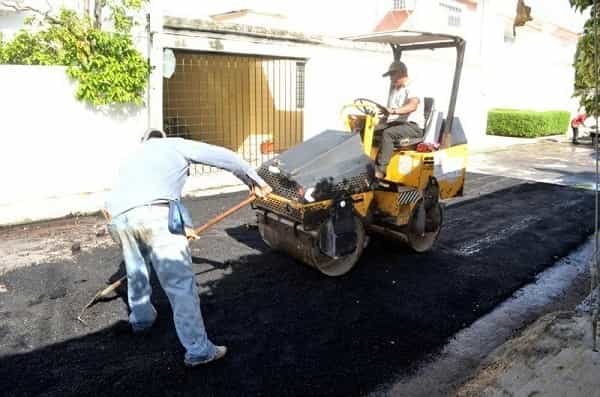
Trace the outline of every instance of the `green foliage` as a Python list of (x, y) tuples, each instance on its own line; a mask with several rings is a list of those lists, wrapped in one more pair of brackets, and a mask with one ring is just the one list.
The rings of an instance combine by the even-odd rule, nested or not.
[(573, 8), (577, 11), (583, 11), (589, 7), (593, 5), (594, 0), (569, 0), (569, 2), (572, 8)]
[[(598, 15), (593, 6), (593, 0), (569, 0), (572, 7), (576, 10), (582, 12), (591, 7), (591, 16), (584, 25), (583, 33), (579, 38), (573, 64), (575, 69), (574, 88), (573, 97), (578, 97), (580, 101), (580, 107), (584, 109), (588, 115), (595, 115), (599, 113), (594, 108), (594, 103), (600, 103), (600, 98), (595, 97), (594, 55), (595, 50), (594, 29), (594, 20), (593, 15)], [(599, 54), (600, 52), (600, 42), (599, 44)], [(600, 26), (598, 28), (600, 32)]]
[(0, 59), (1, 63), (32, 65), (51, 65), (56, 64), (57, 52), (55, 48), (43, 44), (35, 35), (25, 31), (20, 31), (11, 42), (7, 43), (2, 42), (0, 45)]
[(564, 134), (567, 130), (571, 114), (567, 111), (545, 111), (541, 112), (528, 110), (506, 109), (491, 109), (488, 113), (487, 134), (492, 135), (496, 135), (518, 137), (535, 137), (559, 134)]
[(121, 5), (112, 2), (110, 7), (116, 6), (119, 11), (112, 13), (115, 32), (107, 32), (94, 27), (89, 17), (81, 16), (71, 10), (63, 9), (55, 16), (44, 15), (41, 20), (30, 20), (30, 24), (40, 23), (42, 29), (36, 32), (21, 30), (10, 42), (3, 42), (0, 37), (0, 63), (34, 65), (67, 65), (67, 74), (79, 82), (76, 94), (77, 98), (95, 105), (105, 105), (117, 103), (131, 103), (142, 104), (149, 71), (148, 63), (135, 47), (129, 33), (133, 23), (132, 19), (126, 15), (127, 7), (141, 7), (144, 0), (122, 0)]

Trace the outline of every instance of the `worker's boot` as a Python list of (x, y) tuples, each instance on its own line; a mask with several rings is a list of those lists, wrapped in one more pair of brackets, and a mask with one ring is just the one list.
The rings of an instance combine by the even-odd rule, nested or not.
[(185, 358), (184, 360), (184, 364), (188, 367), (193, 367), (211, 362), (219, 359), (223, 357), (224, 357), (227, 352), (227, 347), (225, 346), (215, 346), (215, 354), (210, 358), (202, 360), (198, 360)]

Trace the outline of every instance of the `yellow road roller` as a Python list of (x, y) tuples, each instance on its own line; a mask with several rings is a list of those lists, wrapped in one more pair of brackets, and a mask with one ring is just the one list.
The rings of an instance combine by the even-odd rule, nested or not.
[(356, 41), (390, 44), (395, 61), (400, 61), (403, 51), (456, 48), (456, 61), (447, 114), (436, 110), (434, 98), (424, 98), (424, 134), (422, 138), (407, 139), (397, 142), (384, 180), (375, 179), (375, 161), (379, 148), (380, 136), (377, 125), (380, 116), (386, 108), (369, 99), (358, 98), (344, 108), (346, 131), (326, 130), (261, 165), (258, 172), (274, 189), (268, 198), (256, 200), (254, 204), (261, 236), (265, 243), (272, 248), (286, 253), (329, 276), (340, 276), (351, 270), (356, 264), (370, 239), (384, 235), (401, 241), (418, 253), (430, 250), (439, 235), (443, 221), (443, 210), (440, 201), (462, 195), (466, 170), (467, 140), (459, 119), (454, 114), (466, 42), (458, 36), (409, 31), (393, 31), (350, 38)]

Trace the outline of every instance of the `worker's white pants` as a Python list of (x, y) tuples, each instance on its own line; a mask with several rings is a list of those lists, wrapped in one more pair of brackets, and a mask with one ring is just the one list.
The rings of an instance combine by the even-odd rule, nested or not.
[(156, 318), (156, 312), (150, 300), (151, 290), (149, 279), (148, 262), (152, 263), (158, 279), (168, 298), (172, 307), (175, 326), (180, 341), (186, 350), (186, 358), (192, 360), (202, 360), (210, 358), (215, 355), (215, 346), (208, 340), (200, 308), (200, 303), (194, 274), (191, 268), (191, 253), (186, 236), (172, 234), (168, 229), (168, 206), (149, 205), (135, 208), (113, 218), (109, 230), (114, 240), (121, 245), (126, 266), (128, 282), (128, 300), (131, 312), (129, 318), (130, 323), (135, 332), (151, 327)]

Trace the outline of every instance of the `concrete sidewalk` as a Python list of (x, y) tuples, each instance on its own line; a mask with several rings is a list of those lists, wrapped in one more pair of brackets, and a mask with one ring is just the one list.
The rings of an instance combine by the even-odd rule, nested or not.
[(456, 397), (479, 396), (542, 396), (557, 397), (570, 396), (593, 397), (600, 396), (600, 353), (591, 350), (591, 326), (589, 316), (575, 311), (553, 312), (542, 317), (526, 329), (518, 336), (498, 348), (489, 356), (473, 378), (458, 390)]

